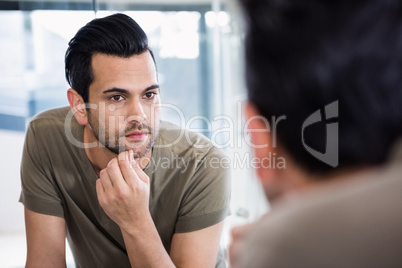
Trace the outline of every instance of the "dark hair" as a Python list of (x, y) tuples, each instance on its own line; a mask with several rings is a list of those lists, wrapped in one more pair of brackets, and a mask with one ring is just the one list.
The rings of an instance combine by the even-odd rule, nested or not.
[[(402, 1), (398, 0), (267, 0), (240, 0), (244, 10), (247, 30), (246, 39), (246, 76), (249, 99), (264, 117), (284, 115), (288, 118), (277, 126), (278, 142), (295, 161), (307, 171), (325, 173), (333, 170), (332, 167), (316, 159), (304, 148), (301, 137), (303, 122), (314, 112), (337, 100), (339, 107), (339, 165), (337, 169), (375, 165), (381, 164), (386, 160), (396, 140), (402, 136)], [(310, 147), (324, 149), (326, 141), (326, 122), (322, 122), (304, 133), (306, 142)]]
[(93, 53), (102, 53), (127, 58), (132, 56), (141, 54), (146, 51), (149, 51), (155, 63), (155, 60), (152, 52), (148, 46), (148, 40), (146, 34), (136, 22), (128, 16), (123, 14), (115, 14), (110, 16), (92, 20), (79, 30), (75, 36), (71, 40), (65, 56), (65, 73), (67, 81), (73, 89), (75, 89), (82, 97), (85, 103), (88, 103), (89, 93), (89, 87), (93, 80), (93, 74), (91, 66), (91, 61)]

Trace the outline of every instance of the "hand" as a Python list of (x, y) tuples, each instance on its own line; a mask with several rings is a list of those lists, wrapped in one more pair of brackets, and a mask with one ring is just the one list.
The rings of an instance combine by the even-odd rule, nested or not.
[(99, 202), (101, 206), (109, 217), (118, 224), (122, 230), (127, 230), (146, 217), (149, 217), (149, 196), (150, 186), (148, 177), (134, 161), (133, 151), (120, 153), (118, 157), (111, 160), (105, 169), (101, 170), (100, 177), (96, 182), (96, 189)]
[(246, 239), (251, 230), (252, 230), (253, 224), (247, 224), (242, 226), (236, 227), (231, 230), (232, 241), (229, 247), (229, 257), (230, 263), (232, 268), (234, 268), (238, 267), (239, 263), (239, 258), (240, 258), (242, 254), (244, 254), (246, 243)]

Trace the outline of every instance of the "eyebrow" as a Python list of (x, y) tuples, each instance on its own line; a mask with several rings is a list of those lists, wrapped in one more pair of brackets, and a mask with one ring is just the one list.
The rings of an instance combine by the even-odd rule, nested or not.
[[(119, 88), (113, 88), (103, 91), (103, 94), (114, 93), (130, 94), (130, 92), (128, 90)], [(144, 90), (143, 89), (143, 93), (154, 89), (159, 89), (159, 85), (157, 84), (153, 84), (155, 85), (152, 85), (148, 87)]]

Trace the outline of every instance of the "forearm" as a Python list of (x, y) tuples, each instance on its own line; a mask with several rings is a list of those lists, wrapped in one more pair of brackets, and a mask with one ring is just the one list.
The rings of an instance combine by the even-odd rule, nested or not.
[(169, 255), (166, 251), (163, 245), (153, 221), (150, 215), (139, 224), (134, 225), (130, 228), (121, 229), (130, 261), (132, 267), (175, 267)]

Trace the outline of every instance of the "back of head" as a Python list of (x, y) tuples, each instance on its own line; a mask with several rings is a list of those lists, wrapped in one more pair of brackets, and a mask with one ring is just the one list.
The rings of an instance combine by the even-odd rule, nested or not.
[(138, 55), (146, 51), (150, 51), (146, 34), (136, 22), (128, 16), (123, 14), (115, 14), (110, 16), (93, 20), (80, 29), (75, 36), (71, 40), (65, 56), (65, 68), (66, 78), (71, 87), (77, 91), (83, 98), (84, 102), (88, 102), (88, 89), (93, 79), (91, 64), (92, 55), (96, 53), (100, 53), (122, 57), (129, 57), (134, 55)]
[[(278, 125), (277, 132), (278, 142), (293, 159), (306, 171), (323, 173), (330, 172), (333, 168), (317, 159), (307, 151), (301, 137), (303, 124), (310, 115), (329, 104), (338, 101), (339, 115), (337, 119), (339, 123), (339, 169), (377, 165), (385, 161), (393, 145), (402, 134), (402, 33), (402, 2), (398, 0), (262, 0), (240, 0), (246, 13), (247, 32), (246, 41), (246, 75), (249, 99), (268, 120), (273, 116), (285, 115), (287, 119)], [(305, 144), (325, 152), (326, 135), (325, 113), (322, 121), (304, 131)]]

